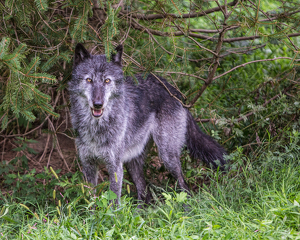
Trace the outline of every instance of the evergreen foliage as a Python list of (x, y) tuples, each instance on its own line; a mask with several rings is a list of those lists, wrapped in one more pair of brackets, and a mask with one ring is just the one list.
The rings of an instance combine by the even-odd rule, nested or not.
[(118, 22), (120, 21), (118, 17), (118, 14), (120, 10), (120, 8), (116, 9), (112, 8), (112, 7), (110, 3), (108, 3), (107, 6), (107, 18), (105, 22), (101, 28), (101, 38), (103, 39), (103, 43), (105, 47), (105, 54), (110, 57), (113, 52), (114, 52), (114, 48), (112, 44), (114, 37), (119, 33), (118, 28)]
[[(95, 53), (101, 53), (110, 56), (118, 44), (123, 43), (125, 48), (124, 67), (126, 74), (147, 73), (162, 75), (178, 87), (183, 94), (186, 106), (192, 106), (196, 117), (203, 122), (211, 121), (214, 125), (209, 124), (207, 130), (216, 137), (228, 142), (226, 135), (221, 134), (218, 129), (234, 135), (230, 137), (231, 146), (249, 144), (243, 130), (253, 121), (257, 121), (257, 108), (265, 116), (274, 111), (273, 100), (266, 106), (262, 106), (265, 102), (277, 95), (286, 92), (287, 84), (292, 80), (284, 80), (267, 90), (269, 83), (278, 83), (278, 75), (284, 72), (290, 73), (285, 79), (290, 78), (297, 82), (298, 77), (299, 27), (299, 2), (292, 0), (283, 2), (274, 0), (253, 2), (235, 0), (231, 2), (224, 1), (210, 2), (200, 0), (194, 1), (95, 1), (86, 1), (76, 0), (51, 2), (46, 0), (26, 1), (15, 1), (7, 0), (0, 2), (0, 11), (3, 17), (1, 21), (1, 66), (2, 83), (1, 101), (2, 129), (6, 129), (8, 121), (13, 125), (20, 115), (28, 121), (35, 121), (37, 114), (40, 121), (50, 114), (57, 116), (53, 107), (66, 106), (66, 100), (57, 99), (57, 104), (53, 102), (55, 96), (65, 96), (65, 86), (71, 75), (73, 48), (77, 42), (82, 42)], [(295, 97), (295, 85), (287, 91)], [(259, 97), (253, 102), (253, 91), (258, 93)], [(265, 134), (256, 130), (257, 134), (261, 137)], [(240, 89), (235, 91), (229, 89)]]
[(7, 128), (8, 117), (11, 113), (17, 118), (19, 118), (20, 114), (28, 121), (34, 121), (36, 118), (33, 112), (34, 110), (39, 109), (57, 117), (59, 116), (53, 110), (52, 106), (48, 103), (50, 100), (50, 96), (40, 91), (37, 87), (37, 82), (48, 83), (52, 83), (55, 81), (55, 77), (46, 73), (39, 73), (37, 69), (39, 69), (40, 61), (40, 57), (34, 57), (30, 62), (26, 61), (26, 44), (21, 44), (10, 53), (10, 38), (3, 38), (0, 44), (0, 68), (6, 68), (6, 75), (8, 79), (6, 87), (5, 95), (0, 106), (0, 110), (3, 114), (2, 119), (2, 129)]

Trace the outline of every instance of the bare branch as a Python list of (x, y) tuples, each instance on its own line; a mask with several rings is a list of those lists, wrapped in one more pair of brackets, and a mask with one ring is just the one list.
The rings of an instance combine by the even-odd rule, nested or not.
[[(203, 29), (189, 29), (190, 34), (192, 32), (196, 32), (211, 33), (220, 33), (222, 30), (223, 29), (219, 30)], [(236, 26), (232, 25), (234, 26), (228, 28), (227, 31), (238, 28), (241, 26)], [(203, 35), (203, 36), (208, 37), (208, 36)]]
[[(233, 42), (249, 40), (254, 40), (260, 38), (264, 37), (263, 36), (257, 35), (253, 36), (245, 37), (239, 37), (224, 39), (224, 42)], [(208, 36), (203, 35), (199, 34), (191, 33), (189, 35), (196, 38), (203, 39), (211, 41), (215, 41), (217, 40), (216, 38), (212, 38)], [(288, 37), (295, 37), (300, 36), (300, 33), (295, 33), (286, 35)], [(179, 36), (178, 34), (177, 36)]]
[(191, 29), (188, 31), (192, 32), (196, 32), (211, 33), (218, 33), (221, 31), (217, 30), (203, 29)]
[(213, 80), (215, 80), (235, 70), (241, 67), (243, 67), (249, 64), (259, 62), (272, 61), (280, 59), (287, 59), (298, 62), (299, 60), (300, 62), (300, 59), (296, 59), (296, 60), (292, 58), (288, 57), (275, 57), (277, 58), (269, 59), (263, 59), (251, 61), (240, 65), (233, 68), (226, 72), (215, 77)]
[(239, 49), (234, 50), (236, 51), (231, 50), (227, 50), (227, 53), (224, 54), (219, 57), (222, 58), (231, 54), (242, 54), (247, 53), (251, 51), (255, 51), (254, 50), (262, 48), (266, 46), (266, 44), (263, 44), (258, 46), (252, 46), (248, 47), (247, 46), (245, 50)]
[[(219, 37), (217, 45), (215, 50), (216, 56), (214, 56), (214, 61), (212, 64), (212, 69), (209, 73), (208, 77), (206, 81), (196, 95), (189, 104), (189, 107), (191, 107), (198, 99), (202, 94), (207, 87), (211, 84), (214, 79), (214, 75), (216, 72), (217, 68), (219, 64), (219, 55), (222, 48), (224, 38), (226, 31), (226, 27), (224, 27), (222, 32), (219, 35)], [(224, 24), (226, 23), (227, 17), (224, 17)]]
[[(262, 38), (262, 36), (256, 35), (258, 36), (244, 37), (238, 37), (234, 38), (224, 39), (224, 42), (234, 42), (239, 41), (252, 40), (260, 38)], [(288, 37), (295, 37), (300, 36), (300, 33), (295, 33), (286, 35)]]
[(204, 119), (196, 118), (195, 121), (198, 122), (206, 123), (207, 122), (211, 122), (213, 123), (217, 120), (215, 119)]

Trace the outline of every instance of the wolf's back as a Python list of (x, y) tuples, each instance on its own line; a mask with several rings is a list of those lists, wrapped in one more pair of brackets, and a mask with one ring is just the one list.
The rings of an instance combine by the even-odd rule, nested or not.
[(190, 112), (187, 110), (187, 126), (186, 143), (192, 157), (196, 159), (200, 159), (204, 161), (215, 168), (217, 168), (219, 165), (221, 170), (225, 168), (223, 166), (226, 162), (223, 155), (227, 153), (226, 152), (223, 147), (218, 144), (213, 138), (203, 133), (193, 118)]

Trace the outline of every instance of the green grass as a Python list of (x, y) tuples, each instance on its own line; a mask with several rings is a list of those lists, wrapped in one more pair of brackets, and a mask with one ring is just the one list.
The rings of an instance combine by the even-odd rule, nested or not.
[[(121, 204), (116, 210), (112, 208), (109, 201), (114, 195), (108, 191), (102, 191), (99, 197), (95, 198), (89, 193), (90, 189), (80, 184), (69, 186), (78, 195), (72, 198), (62, 197), (57, 189), (54, 202), (53, 197), (42, 203), (30, 202), (23, 198), (18, 199), (5, 197), (0, 216), (0, 239), (300, 239), (300, 171), (297, 142), (291, 142), (285, 149), (284, 153), (264, 151), (260, 155), (250, 160), (242, 154), (240, 149), (231, 155), (231, 170), (226, 174), (211, 172), (206, 173), (210, 178), (210, 184), (201, 188), (198, 193), (189, 198), (183, 193), (169, 192), (157, 193), (157, 196), (162, 196), (154, 205), (142, 210), (138, 210), (132, 200), (124, 191)], [(68, 187), (69, 183), (60, 180), (60, 186)]]

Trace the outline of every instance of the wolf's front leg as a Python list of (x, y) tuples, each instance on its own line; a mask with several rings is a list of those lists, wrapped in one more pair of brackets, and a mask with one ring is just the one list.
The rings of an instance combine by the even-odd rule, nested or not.
[(118, 164), (112, 164), (108, 166), (107, 166), (109, 174), (110, 186), (110, 190), (112, 190), (117, 196), (117, 203), (120, 203), (121, 192), (123, 176), (123, 165), (120, 161)]
[(98, 178), (98, 167), (94, 160), (85, 160), (81, 159), (82, 165), (82, 171), (84, 175), (85, 180), (90, 183), (92, 183), (95, 188), (97, 186)]

